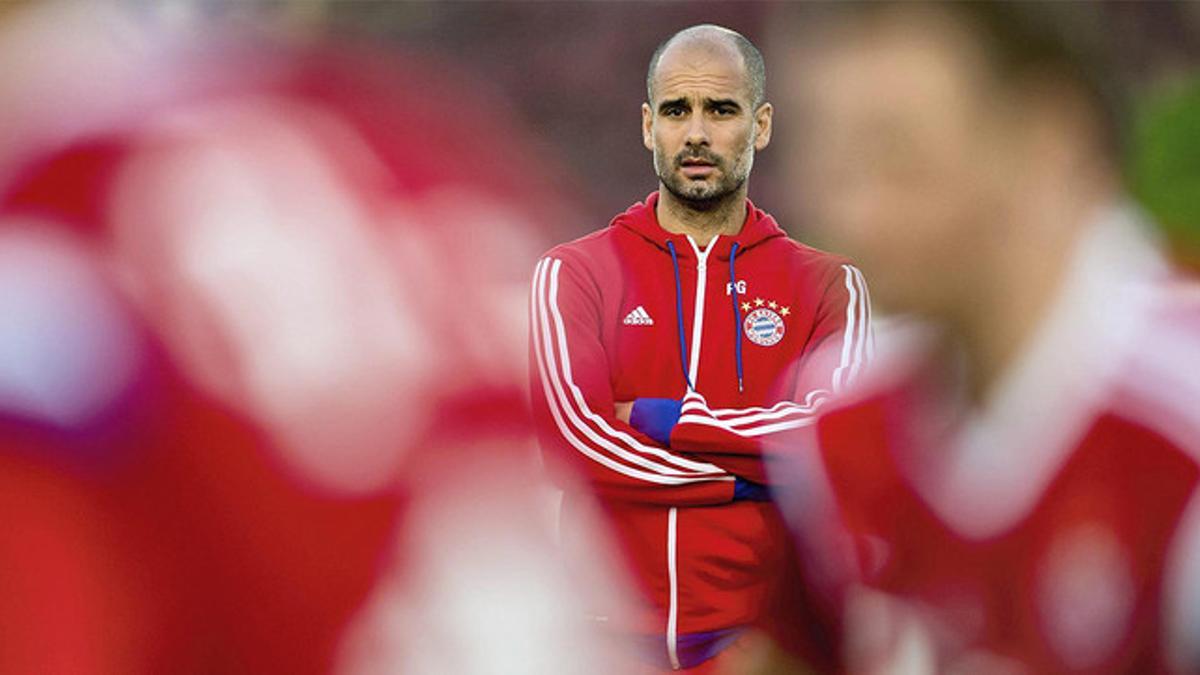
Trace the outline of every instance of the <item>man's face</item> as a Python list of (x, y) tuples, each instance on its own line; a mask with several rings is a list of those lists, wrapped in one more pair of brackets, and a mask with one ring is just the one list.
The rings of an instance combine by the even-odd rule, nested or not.
[(653, 153), (656, 174), (669, 192), (681, 201), (697, 206), (711, 206), (736, 193), (745, 184), (753, 164), (754, 153), (769, 143), (771, 106), (767, 103), (754, 110), (740, 55), (732, 45), (712, 44), (682, 44), (669, 47), (662, 55), (656, 71), (653, 102), (643, 105), (643, 142)]
[(800, 77), (789, 81), (803, 102), (798, 108), (802, 127), (786, 155), (797, 183), (798, 208), (828, 246), (851, 256), (864, 270), (877, 300), (887, 309), (940, 316), (952, 312), (976, 291), (1003, 229), (1006, 164), (1005, 135), (977, 78), (978, 68), (959, 52), (955, 39), (906, 29), (850, 34), (853, 40), (832, 40), (820, 48)]

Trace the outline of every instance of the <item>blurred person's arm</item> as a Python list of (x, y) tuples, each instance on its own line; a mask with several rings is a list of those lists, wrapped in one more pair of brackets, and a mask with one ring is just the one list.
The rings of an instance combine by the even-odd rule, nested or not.
[(733, 499), (735, 478), (717, 466), (670, 451), (616, 416), (608, 359), (600, 339), (601, 332), (599, 302), (595, 286), (584, 273), (563, 260), (546, 257), (537, 265), (531, 297), (531, 386), (535, 419), (544, 452), (550, 460), (562, 458), (579, 470), (600, 497), (611, 500), (671, 506), (722, 504)]
[(1174, 542), (1167, 561), (1162, 594), (1162, 603), (1164, 608), (1166, 653), (1169, 664), (1179, 672), (1197, 672), (1200, 668), (1200, 491), (1195, 491), (1177, 529)]
[(686, 453), (755, 483), (766, 483), (769, 472), (763, 461), (775, 448), (786, 452), (798, 447), (811, 447), (815, 441), (812, 427), (824, 404), (849, 384), (866, 363), (872, 350), (869, 295), (862, 274), (849, 265), (838, 265), (829, 275), (808, 343), (797, 362), (798, 374), (791, 399), (768, 408), (712, 409), (700, 393), (690, 390), (680, 402), (657, 399), (638, 399), (630, 410), (630, 419), (634, 427), (669, 445), (673, 450)]

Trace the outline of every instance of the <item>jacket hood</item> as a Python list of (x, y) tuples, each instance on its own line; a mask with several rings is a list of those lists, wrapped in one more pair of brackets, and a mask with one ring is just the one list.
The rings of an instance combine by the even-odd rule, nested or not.
[[(661, 227), (656, 216), (656, 207), (660, 194), (656, 191), (614, 218), (610, 226), (626, 227), (666, 252), (666, 241), (672, 241), (679, 256), (686, 259), (696, 257), (684, 234), (671, 234)], [(757, 207), (747, 198), (747, 217), (737, 235), (719, 235), (710, 254), (721, 260), (728, 260), (733, 243), (737, 243), (739, 257), (747, 250), (775, 237), (784, 237), (785, 233), (772, 216)]]

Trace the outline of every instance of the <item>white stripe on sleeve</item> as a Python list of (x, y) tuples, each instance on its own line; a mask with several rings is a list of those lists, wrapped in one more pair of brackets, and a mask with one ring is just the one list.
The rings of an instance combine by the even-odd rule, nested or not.
[(739, 409), (709, 409), (702, 395), (693, 391), (684, 397), (679, 423), (689, 423), (720, 428), (744, 437), (752, 437), (810, 425), (819, 407), (855, 379), (873, 352), (873, 337), (870, 327), (870, 304), (866, 285), (860, 271), (850, 265), (842, 264), (843, 282), (848, 294), (839, 364), (833, 371), (830, 384), (833, 390), (818, 388), (806, 393), (803, 403), (785, 401), (768, 408), (758, 407)]
[(641, 443), (631, 435), (613, 428), (603, 417), (591, 410), (578, 386), (573, 382), (569, 350), (562, 317), (557, 306), (558, 282), (562, 260), (547, 258), (538, 263), (531, 293), (531, 305), (534, 347), (541, 382), (553, 417), (561, 435), (571, 446), (589, 458), (623, 475), (654, 483), (674, 485), (713, 480), (734, 480), (716, 465), (678, 457), (663, 449)]

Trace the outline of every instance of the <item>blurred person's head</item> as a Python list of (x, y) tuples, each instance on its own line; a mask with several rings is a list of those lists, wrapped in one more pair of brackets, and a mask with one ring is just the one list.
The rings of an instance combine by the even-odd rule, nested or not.
[(745, 38), (732, 30), (712, 25), (699, 25), (680, 31), (661, 44), (652, 56), (647, 75), (647, 102), (642, 105), (642, 126), (644, 146), (653, 152), (654, 167), (664, 192), (691, 208), (703, 211), (745, 196), (755, 151), (765, 149), (771, 137), (772, 104), (765, 102), (765, 70), (760, 52)]
[(787, 84), (799, 100), (800, 131), (788, 152), (803, 212), (818, 235), (859, 262), (872, 283), (873, 294), (884, 307), (956, 322), (990, 302), (1004, 302), (1018, 271), (1038, 283), (1049, 283), (1076, 230), (1115, 189), (1112, 128), (1100, 95), (1061, 36), (1037, 14), (1042, 8), (1025, 5), (900, 3), (852, 7), (828, 17), (819, 30), (792, 42), (795, 59)]

